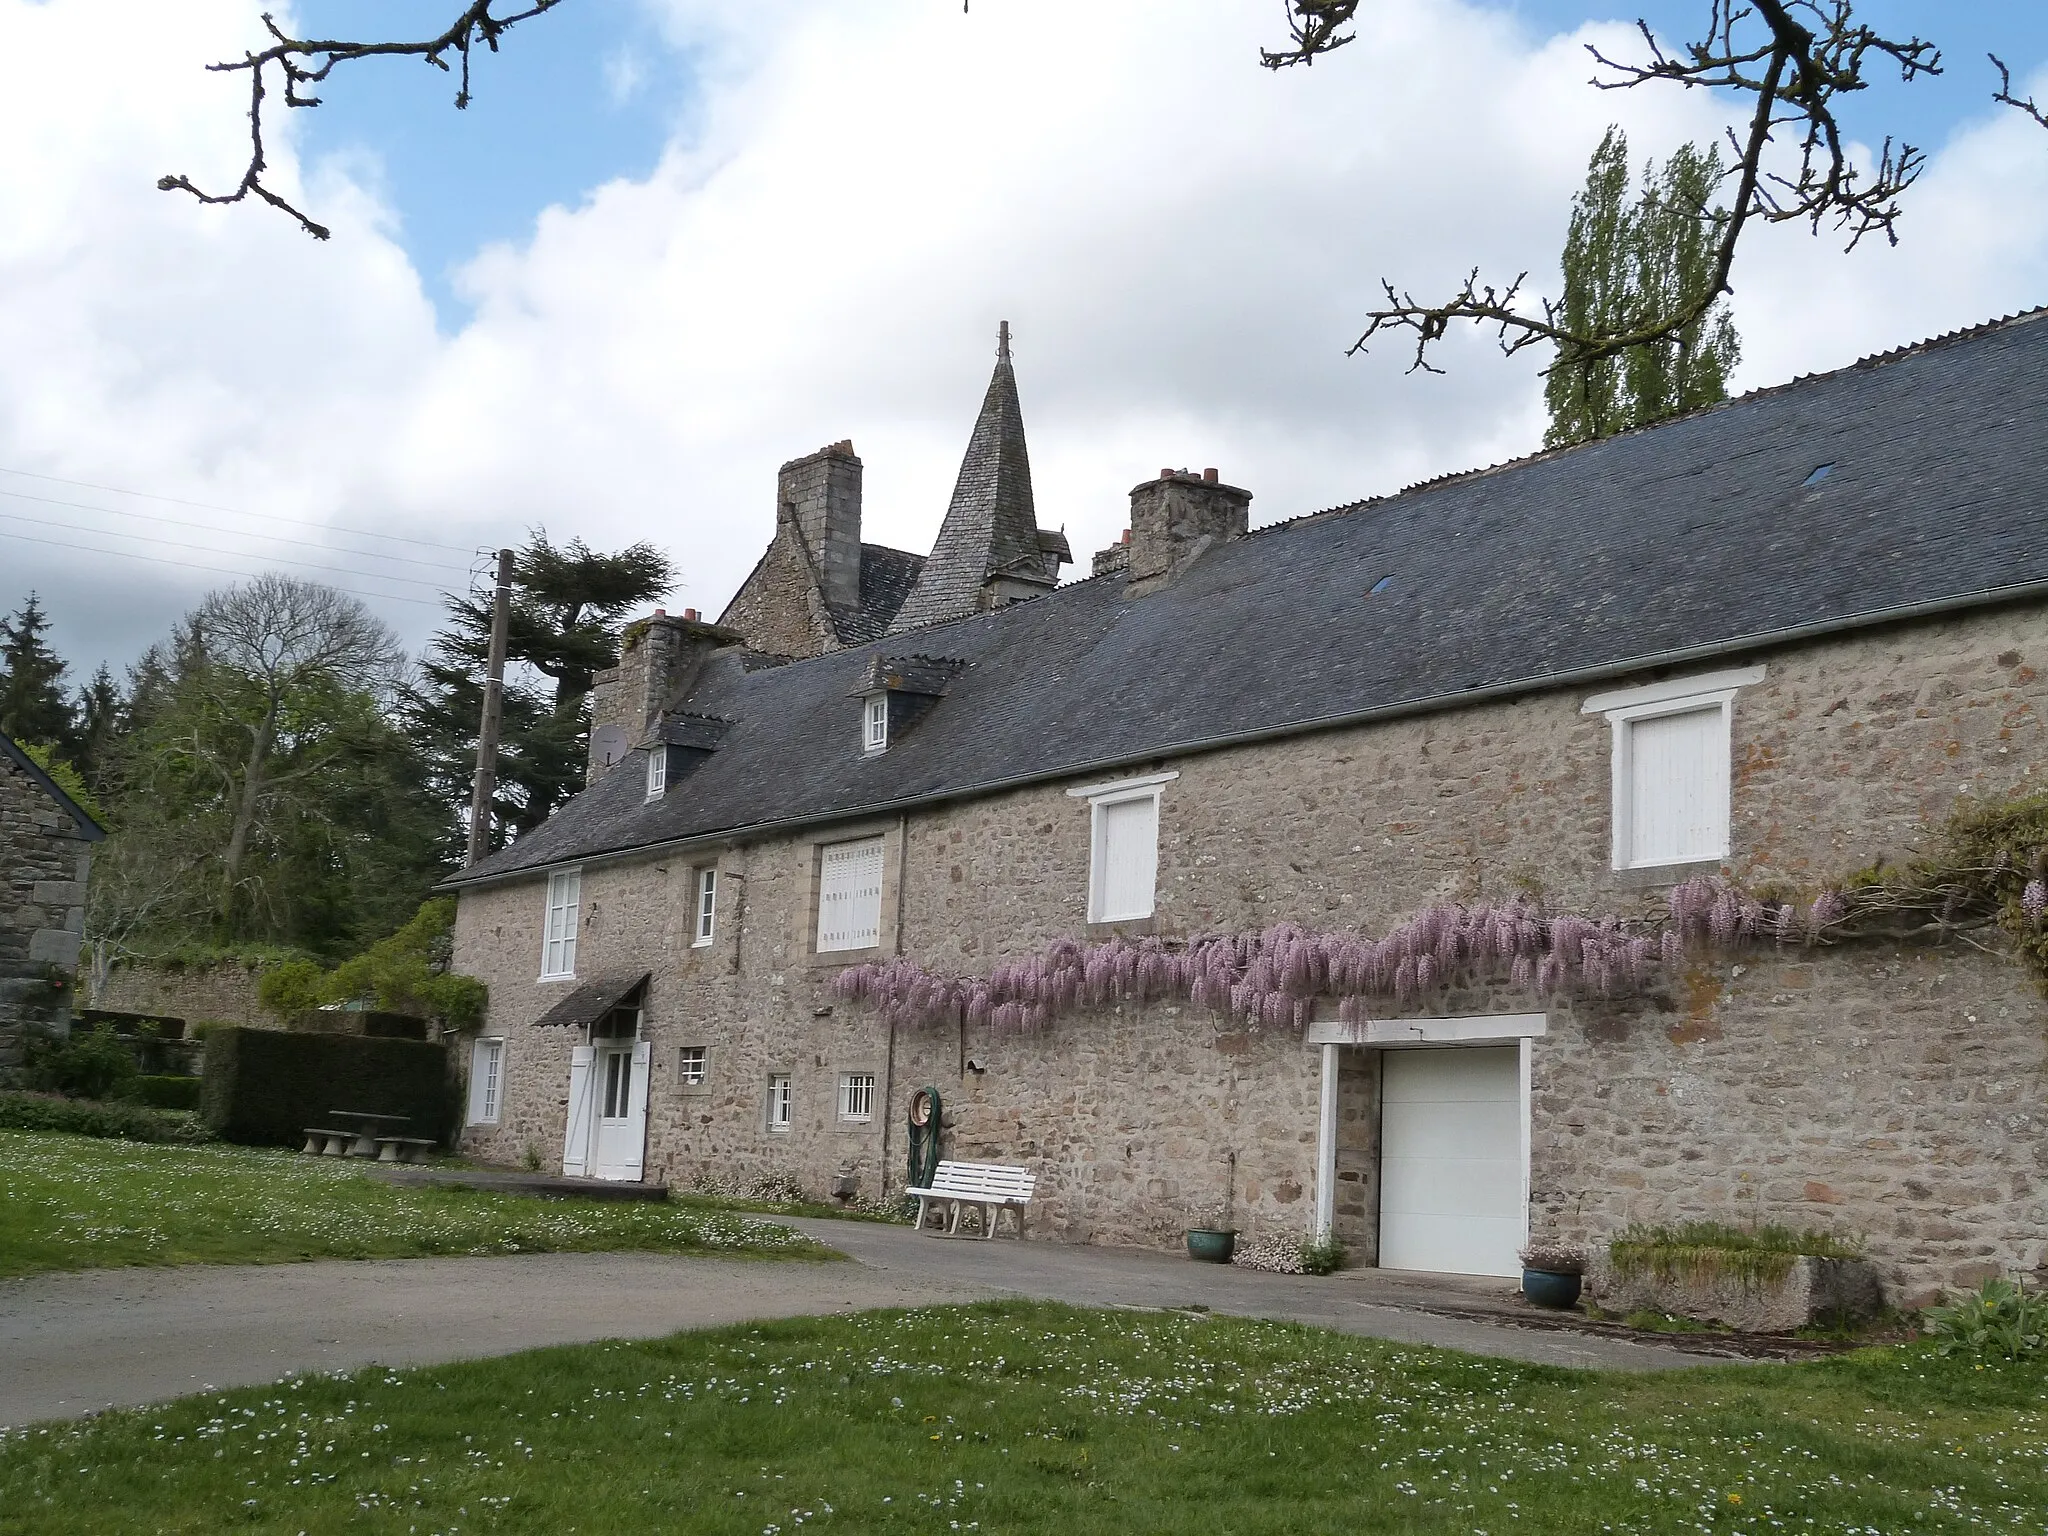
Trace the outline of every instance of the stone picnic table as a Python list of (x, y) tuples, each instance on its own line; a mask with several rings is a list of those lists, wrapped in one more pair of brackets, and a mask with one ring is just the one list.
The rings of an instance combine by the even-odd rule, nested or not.
[(430, 1148), (434, 1144), (431, 1139), (402, 1136), (396, 1133), (410, 1124), (411, 1116), (330, 1109), (328, 1119), (342, 1125), (340, 1130), (322, 1127), (307, 1127), (303, 1152), (336, 1156), (374, 1157), (384, 1162), (411, 1161), (420, 1149)]

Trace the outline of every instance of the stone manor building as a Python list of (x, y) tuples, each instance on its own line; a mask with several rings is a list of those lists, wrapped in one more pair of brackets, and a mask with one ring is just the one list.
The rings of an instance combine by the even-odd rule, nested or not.
[(780, 471), (773, 542), (717, 624), (659, 614), (637, 625), (598, 694), (590, 786), (541, 827), (458, 877), (457, 967), (489, 983), (489, 1017), (471, 1048), (468, 1153), (596, 1177), (722, 1184), (787, 1179), (819, 1197), (901, 1190), (910, 1094), (940, 1089), (944, 1155), (1029, 1165), (1039, 1176), (1028, 1229), (1063, 1240), (1158, 1244), (1219, 1220), (1259, 1236), (1334, 1231), (1358, 1263), (1507, 1275), (1526, 1236), (1598, 1241), (1631, 1221), (1768, 1221), (1862, 1236), (1897, 1302), (2048, 1261), (2048, 1004), (1994, 924), (1966, 943), (1844, 919), (1855, 871), (1907, 868), (1964, 812), (2040, 793), (2048, 660), (2048, 316), (2037, 311), (1627, 434), (1251, 530), (1248, 493), (1211, 472), (1166, 471), (1131, 490), (1129, 532), (1083, 579), (1056, 586), (1066, 542), (1038, 527), (1007, 339), (934, 549), (925, 559), (860, 542), (860, 462), (843, 442)]
[(0, 733), (0, 1084), (5, 1084), (20, 1067), (27, 1038), (32, 1031), (60, 1033), (69, 1029), (75, 969), (83, 940), (86, 886), (93, 844), (104, 839), (104, 830), (16, 742)]

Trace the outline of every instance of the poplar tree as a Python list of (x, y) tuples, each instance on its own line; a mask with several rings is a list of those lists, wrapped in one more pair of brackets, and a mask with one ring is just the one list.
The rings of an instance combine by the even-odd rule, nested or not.
[[(1685, 144), (1661, 167), (1647, 162), (1640, 194), (1632, 199), (1627, 139), (1614, 125), (1593, 154), (1584, 189), (1576, 198), (1562, 259), (1564, 290), (1558, 309), (1563, 329), (1575, 334), (1623, 334), (1685, 308), (1714, 277), (1715, 256), (1729, 215), (1711, 202), (1722, 175), (1718, 151)], [(1674, 332), (1613, 355), (1584, 359), (1569, 343), (1560, 343), (1545, 385), (1550, 418), (1545, 446), (1566, 446), (1639, 427), (1727, 398), (1727, 378), (1740, 356), (1740, 343), (1724, 298)]]

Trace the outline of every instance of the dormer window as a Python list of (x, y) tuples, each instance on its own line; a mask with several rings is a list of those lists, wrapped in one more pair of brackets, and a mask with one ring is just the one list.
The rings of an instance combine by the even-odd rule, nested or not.
[(665, 745), (658, 745), (649, 753), (647, 766), (646, 797), (650, 801), (660, 798), (665, 791), (669, 751)]
[(878, 693), (868, 697), (864, 707), (863, 747), (867, 753), (878, 753), (886, 750), (888, 743), (888, 722), (889, 706), (887, 694)]

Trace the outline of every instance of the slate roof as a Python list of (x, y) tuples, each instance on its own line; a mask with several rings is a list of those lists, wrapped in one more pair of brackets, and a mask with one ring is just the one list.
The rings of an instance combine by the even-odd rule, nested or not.
[(1205, 746), (1603, 676), (1940, 607), (2048, 594), (2048, 312), (2039, 311), (1756, 394), (1639, 432), (1433, 483), (1267, 528), (1210, 550), (1169, 588), (1129, 600), (1121, 573), (1072, 583), (1046, 596), (918, 633), (918, 650), (964, 661), (942, 700), (884, 754), (862, 754), (855, 686), (888, 641), (767, 669), (738, 649), (714, 655), (681, 708), (735, 721), (716, 752), (650, 804), (640, 774), (614, 772), (454, 884), (673, 840), (811, 823), (1032, 780), (1100, 772)]
[(917, 584), (889, 628), (894, 634), (973, 614), (980, 606), (982, 584), (992, 572), (1005, 571), (1043, 580), (1047, 559), (1037, 526), (1026, 440), (1014, 373), (1006, 339), (967, 448), (946, 515)]
[(858, 612), (835, 606), (827, 607), (842, 644), (853, 645), (877, 639), (886, 634), (916, 584), (927, 560), (921, 555), (864, 542), (860, 546), (859, 596), (860, 606)]

